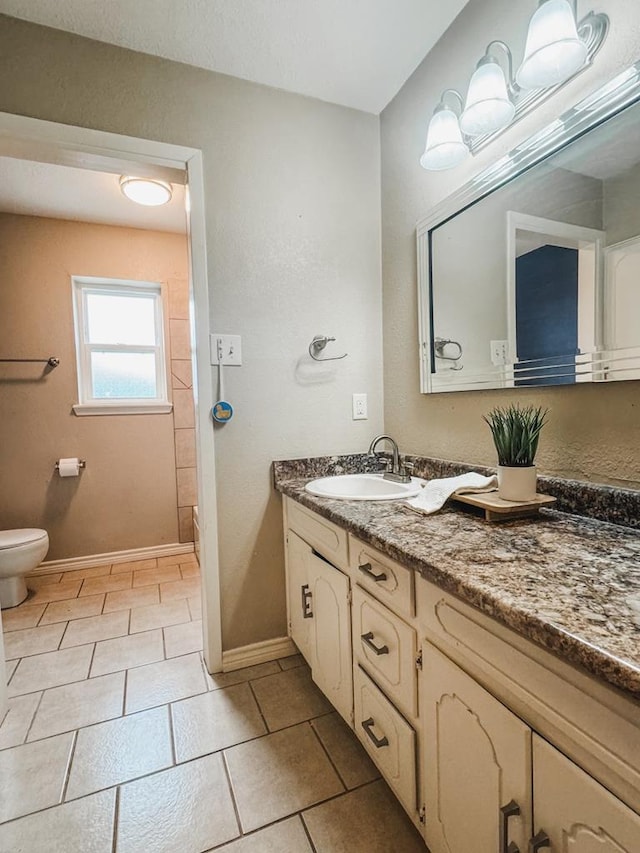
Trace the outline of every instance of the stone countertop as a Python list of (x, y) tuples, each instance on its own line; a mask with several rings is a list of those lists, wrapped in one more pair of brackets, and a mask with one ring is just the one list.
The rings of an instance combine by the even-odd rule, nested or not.
[(315, 497), (303, 489), (312, 477), (301, 477), (301, 469), (275, 469), (276, 489), (342, 527), (409, 568), (531, 640), (640, 701), (640, 534), (630, 528), (546, 509), (537, 518), (491, 523), (450, 506), (431, 516), (423, 516), (397, 502), (346, 501)]

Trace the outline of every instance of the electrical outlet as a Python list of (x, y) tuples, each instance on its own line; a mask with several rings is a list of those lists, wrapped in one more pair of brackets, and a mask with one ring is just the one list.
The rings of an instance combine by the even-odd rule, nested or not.
[(352, 396), (352, 420), (368, 419), (367, 398), (367, 393), (354, 393)]
[(492, 364), (495, 366), (500, 366), (508, 364), (508, 340), (492, 340), (490, 343), (490, 352)]
[(210, 364), (217, 365), (221, 363), (225, 366), (242, 366), (241, 336), (214, 333), (210, 335)]

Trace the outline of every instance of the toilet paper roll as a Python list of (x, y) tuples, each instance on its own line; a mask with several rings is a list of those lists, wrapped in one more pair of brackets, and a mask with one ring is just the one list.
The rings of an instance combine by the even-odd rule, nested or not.
[(58, 463), (58, 470), (60, 477), (74, 477), (79, 475), (80, 469), (80, 460), (75, 457), (73, 458), (61, 458)]

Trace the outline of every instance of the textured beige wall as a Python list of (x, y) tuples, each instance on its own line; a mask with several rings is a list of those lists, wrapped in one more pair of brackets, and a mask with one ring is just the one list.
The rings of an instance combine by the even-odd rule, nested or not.
[[(595, 9), (609, 14), (612, 26), (607, 41), (596, 58), (595, 65), (460, 168), (442, 173), (427, 173), (419, 165), (429, 119), (443, 89), (451, 86), (464, 91), (477, 61), (490, 39), (504, 39), (514, 48), (516, 64), (521, 60), (528, 18), (536, 8), (536, 0), (472, 0), (381, 116), (385, 428), (400, 441), (403, 450), (457, 460), (493, 464), (495, 457), (488, 429), (480, 418), (491, 406), (517, 399), (550, 407), (551, 418), (541, 440), (538, 462), (542, 472), (640, 488), (640, 384), (636, 381), (548, 389), (420, 395), (419, 386), (415, 225), (428, 211), (469, 179), (578, 99), (638, 59), (640, 48), (640, 10), (636, 0), (599, 0)], [(580, 15), (589, 9), (579, 0)]]
[[(173, 420), (171, 415), (109, 416), (76, 416), (70, 407), (78, 401), (71, 284), (71, 275), (98, 276), (166, 282), (170, 279), (187, 279), (186, 239), (181, 235), (0, 213), (0, 347), (2, 356), (33, 358), (57, 355), (61, 365), (42, 376), (42, 365), (0, 365), (0, 470), (0, 529), (35, 526), (48, 530), (50, 541), (49, 560), (178, 542), (178, 525)], [(78, 478), (60, 478), (53, 469), (57, 458), (78, 456), (88, 464)]]
[[(272, 491), (269, 466), (273, 458), (364, 450), (382, 425), (382, 346), (381, 339), (379, 125), (377, 117), (13, 20), (0, 17), (0, 53), (3, 71), (0, 110), (199, 148), (203, 151), (206, 203), (208, 260), (212, 331), (242, 334), (244, 366), (227, 370), (226, 393), (236, 408), (233, 422), (216, 429), (223, 628), (223, 648), (228, 649), (286, 634), (281, 502)], [(327, 367), (310, 367), (306, 351), (312, 336), (319, 333), (334, 335), (350, 357)], [(351, 393), (369, 393), (369, 421), (351, 421)]]

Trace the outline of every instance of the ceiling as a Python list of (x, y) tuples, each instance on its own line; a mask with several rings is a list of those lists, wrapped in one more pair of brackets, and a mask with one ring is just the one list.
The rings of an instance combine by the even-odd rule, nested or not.
[(119, 175), (4, 157), (0, 157), (0, 212), (65, 219), (145, 229), (186, 233), (185, 187), (174, 184), (172, 201), (160, 207), (146, 207), (133, 203), (122, 195), (119, 186)]
[(0, 0), (0, 12), (105, 42), (366, 111), (377, 115), (390, 101), (469, 0), (277, 0), (83, 0)]

